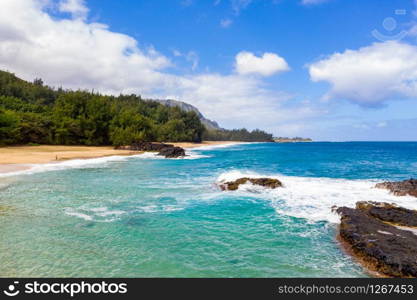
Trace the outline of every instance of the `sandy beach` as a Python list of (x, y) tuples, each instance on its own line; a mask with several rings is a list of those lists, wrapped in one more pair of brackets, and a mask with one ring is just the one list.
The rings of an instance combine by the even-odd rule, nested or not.
[[(29, 169), (31, 164), (42, 164), (63, 161), (73, 159), (88, 159), (101, 157), (114, 156), (136, 155), (142, 153), (140, 152), (121, 150), (116, 150), (110, 146), (97, 147), (91, 146), (70, 146), (48, 145), (42, 145), (40, 146), (26, 146), (4, 147), (0, 147), (0, 173), (6, 173), (20, 171)], [(193, 148), (213, 145), (232, 144), (237, 142), (210, 141), (200, 143), (171, 143), (177, 146), (184, 148)]]

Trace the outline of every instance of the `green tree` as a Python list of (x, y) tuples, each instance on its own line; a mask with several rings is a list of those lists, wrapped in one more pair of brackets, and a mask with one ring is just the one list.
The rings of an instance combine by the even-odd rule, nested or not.
[(14, 144), (18, 142), (20, 137), (19, 130), (19, 119), (18, 115), (14, 112), (1, 109), (0, 110), (0, 145)]

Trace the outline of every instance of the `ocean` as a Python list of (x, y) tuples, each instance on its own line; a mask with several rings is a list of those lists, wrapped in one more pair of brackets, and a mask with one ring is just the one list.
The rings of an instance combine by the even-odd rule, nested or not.
[[(315, 142), (290, 144), (257, 143), (189, 149), (187, 159), (165, 159), (149, 153), (130, 157), (109, 157), (96, 159), (67, 161), (62, 163), (35, 166), (32, 170), (1, 176), (0, 181), (0, 277), (338, 277), (365, 277), (370, 276), (360, 266), (341, 250), (336, 239), (339, 217), (331, 211), (333, 206), (354, 206), (357, 201), (377, 201), (394, 202), (405, 207), (417, 209), (417, 199), (412, 197), (395, 197), (385, 190), (373, 189), (375, 183), (387, 180), (402, 180), (417, 176), (417, 142), (358, 142), (336, 143)], [(283, 181), (284, 188), (269, 190), (248, 185), (236, 191), (221, 192), (215, 183), (235, 179), (244, 176), (273, 177)]]

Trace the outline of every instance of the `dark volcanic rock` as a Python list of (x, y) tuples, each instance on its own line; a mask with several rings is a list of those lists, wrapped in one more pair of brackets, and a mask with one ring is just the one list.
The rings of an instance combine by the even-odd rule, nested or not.
[(386, 182), (380, 183), (375, 186), (376, 188), (387, 189), (391, 191), (394, 195), (399, 196), (404, 196), (409, 195), (417, 197), (417, 180), (415, 179), (409, 179), (411, 180), (406, 180), (398, 182)]
[(118, 149), (136, 151), (154, 151), (156, 152), (169, 147), (175, 147), (171, 144), (158, 143), (146, 142), (136, 142), (129, 146), (120, 146), (115, 148)]
[[(372, 269), (382, 274), (393, 277), (417, 277), (417, 235), (407, 230), (399, 229), (391, 224), (384, 223), (383, 221), (399, 221), (398, 225), (413, 226), (417, 212), (411, 211), (388, 204), (377, 204), (369, 202), (358, 202), (356, 209), (344, 207), (338, 208), (337, 213), (341, 215), (340, 234), (341, 239), (351, 247), (352, 252)], [(407, 222), (405, 216), (411, 216), (413, 221)]]
[(158, 155), (164, 156), (167, 158), (175, 158), (185, 156), (185, 151), (183, 148), (179, 147), (175, 147), (174, 145), (170, 144), (161, 143), (143, 142), (136, 142), (129, 146), (120, 146), (115, 148), (118, 149), (136, 151), (147, 151), (158, 152)]
[(250, 178), (244, 177), (231, 182), (229, 182), (221, 183), (220, 186), (222, 190), (236, 190), (238, 189), (240, 185), (245, 184), (249, 182), (253, 184), (253, 185), (257, 185), (273, 189), (280, 187), (282, 187), (282, 183), (279, 180), (271, 178)]
[(393, 204), (370, 202), (358, 202), (356, 205), (357, 208), (365, 212), (371, 216), (380, 220), (384, 222), (388, 222), (397, 225), (402, 226), (417, 227), (417, 211), (413, 210), (406, 209)]
[(167, 147), (163, 149), (157, 154), (160, 155), (164, 156), (167, 158), (174, 158), (181, 157), (185, 156), (185, 151), (183, 148), (179, 147)]

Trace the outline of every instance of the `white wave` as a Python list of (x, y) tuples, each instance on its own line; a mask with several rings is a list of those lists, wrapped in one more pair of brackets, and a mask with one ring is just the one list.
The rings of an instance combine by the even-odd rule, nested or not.
[(74, 159), (61, 162), (57, 162), (41, 164), (30, 164), (24, 165), (29, 167), (29, 169), (14, 172), (4, 173), (0, 174), (0, 177), (8, 177), (20, 175), (28, 175), (42, 172), (68, 169), (91, 168), (102, 167), (106, 167), (108, 162), (123, 161), (133, 158), (137, 158), (142, 156), (145, 154), (137, 154), (139, 155), (125, 156), (110, 156), (97, 158), (85, 159)]
[(65, 213), (70, 216), (74, 216), (85, 220), (88, 221), (92, 221), (93, 219), (92, 217), (86, 214), (76, 212), (72, 212), (69, 211), (65, 212)]
[(139, 208), (138, 209), (139, 211), (149, 213), (154, 213), (158, 211), (158, 206), (156, 205), (150, 205), (146, 206), (142, 206)]
[[(21, 165), (29, 168), (23, 170), (11, 172), (4, 173), (0, 173), (0, 178), (12, 177), (16, 176), (25, 175), (29, 175), (42, 172), (63, 170), (68, 169), (95, 168), (100, 167), (107, 167), (109, 162), (125, 161), (131, 159), (151, 159), (160, 160), (167, 159), (163, 156), (159, 156), (157, 152), (146, 152), (141, 154), (126, 156), (109, 156), (96, 158), (82, 159), (73, 159), (65, 161), (59, 162), (54, 162), (42, 164), (29, 164)], [(186, 151), (187, 156), (178, 158), (176, 159), (197, 159), (211, 157), (190, 151)]]
[(13, 182), (13, 179), (7, 178), (5, 178), (0, 181), (0, 191), (3, 190), (7, 189)]
[(194, 151), (190, 151), (186, 150), (186, 155), (185, 157), (171, 158), (166, 158), (163, 156), (158, 155), (158, 153), (156, 152), (146, 152), (137, 157), (137, 158), (144, 159), (153, 159), (158, 160), (171, 159), (175, 159), (179, 160), (183, 159), (187, 159), (191, 160), (195, 159), (206, 158), (211, 157), (211, 156), (199, 154), (200, 153), (195, 153)]
[(20, 165), (23, 166), (28, 167), (28, 169), (26, 169), (18, 171), (14, 171), (10, 172), (0, 173), (0, 178), (4, 178), (16, 176), (21, 175), (27, 174), (31, 174), (30, 172), (32, 168), (32, 166), (28, 165)]
[(186, 203), (181, 204), (183, 205), (153, 205), (141, 206), (136, 209), (136, 211), (142, 212), (145, 213), (163, 213), (177, 211), (184, 210), (186, 206)]
[(113, 216), (118, 216), (122, 215), (126, 213), (125, 211), (117, 210), (110, 210), (106, 207), (100, 207), (96, 208), (92, 208), (89, 210), (93, 212), (98, 216), (102, 217)]
[[(415, 198), (410, 196), (399, 197), (391, 194), (386, 190), (373, 188), (378, 180), (355, 180), (324, 178), (296, 177), (277, 174), (259, 174), (248, 171), (237, 171), (235, 170), (221, 174), (217, 180), (219, 182), (232, 181), (242, 177), (250, 177), (254, 178), (267, 177), (279, 179), (284, 184), (284, 188), (273, 189), (275, 190), (258, 187), (248, 184), (241, 186), (237, 192), (250, 196), (264, 199), (269, 201), (274, 209), (280, 214), (296, 217), (303, 218), (313, 222), (322, 221), (327, 221), (333, 223), (338, 223), (340, 219), (338, 215), (332, 212), (332, 206), (340, 207), (343, 206), (354, 207), (357, 201), (369, 201), (395, 203), (401, 206), (411, 209), (417, 209), (417, 202)], [(259, 193), (253, 195), (253, 191)]]
[(122, 215), (126, 213), (125, 211), (117, 210), (111, 210), (106, 207), (102, 207), (90, 208), (84, 206), (77, 209), (69, 208), (65, 209), (65, 214), (83, 219), (87, 221), (106, 222), (111, 222), (116, 220)]
[(224, 148), (232, 147), (232, 146), (248, 144), (252, 144), (254, 143), (240, 142), (235, 142), (231, 143), (225, 144), (212, 145), (192, 147), (188, 148), (190, 150), (202, 150), (202, 151), (219, 149)]
[(157, 152), (145, 152), (136, 156), (135, 157), (139, 159), (165, 159), (165, 157), (161, 156), (159, 156)]
[[(208, 158), (212, 157), (208, 155), (204, 155), (197, 153), (193, 151), (188, 151), (187, 149), (186, 154), (186, 156), (181, 159), (185, 159), (191, 160), (204, 158)], [(178, 158), (180, 159), (182, 158)]]

